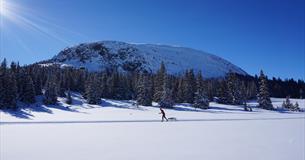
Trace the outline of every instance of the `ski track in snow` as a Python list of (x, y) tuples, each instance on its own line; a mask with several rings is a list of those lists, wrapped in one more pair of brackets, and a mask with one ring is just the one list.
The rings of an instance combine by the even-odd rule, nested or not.
[[(6, 122), (4, 121), (0, 122), (0, 125), (11, 125), (30, 124), (74, 124), (93, 123), (134, 123), (153, 122), (162, 122), (159, 120), (103, 120), (97, 121), (99, 120), (95, 121), (44, 121), (24, 122)], [(166, 122), (163, 123), (182, 122), (209, 122), (218, 121), (216, 122), (223, 121), (255, 121), (276, 120), (280, 120), (299, 119), (304, 119), (305, 121), (305, 117), (287, 117), (283, 118), (247, 118), (227, 119), (178, 119), (174, 121), (170, 121)]]

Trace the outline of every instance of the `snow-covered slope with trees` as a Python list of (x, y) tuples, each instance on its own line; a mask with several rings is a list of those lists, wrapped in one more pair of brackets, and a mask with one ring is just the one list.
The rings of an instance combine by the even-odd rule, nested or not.
[(164, 62), (169, 73), (174, 74), (183, 72), (188, 69), (193, 69), (197, 71), (201, 70), (205, 78), (216, 77), (221, 77), (230, 71), (244, 75), (248, 74), (240, 68), (225, 60), (217, 56), (197, 50), (189, 48), (165, 45), (143, 44), (136, 44), (114, 41), (99, 41), (101, 42), (90, 43), (86, 43), (67, 48), (51, 59), (41, 63), (42, 65), (59, 64), (63, 66), (83, 67), (88, 69), (90, 71), (95, 71), (109, 69), (114, 67), (121, 71), (140, 70), (145, 70), (155, 72), (160, 66), (161, 62)]

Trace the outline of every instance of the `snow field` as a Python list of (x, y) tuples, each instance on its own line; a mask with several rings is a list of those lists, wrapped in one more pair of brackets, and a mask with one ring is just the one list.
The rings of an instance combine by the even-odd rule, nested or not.
[[(46, 107), (38, 103), (30, 109), (24, 109), (16, 114), (0, 111), (0, 160), (53, 160), (57, 159), (78, 160), (98, 160), (102, 159), (113, 160), (123, 159), (144, 160), (200, 160), (204, 159), (215, 160), (291, 160), (304, 160), (305, 126), (304, 113), (267, 111), (256, 108), (251, 112), (244, 112), (241, 106), (233, 106), (211, 103), (211, 109), (205, 110), (196, 110), (185, 104), (176, 105), (176, 110), (166, 109), (165, 111), (168, 117), (176, 117), (178, 122), (160, 122), (161, 118), (157, 107), (137, 107), (132, 105), (133, 101), (117, 101), (104, 99), (102, 105), (89, 105), (77, 94), (73, 94), (73, 106), (64, 103), (64, 99), (60, 99), (59, 105)], [(272, 99), (275, 106), (282, 103), (283, 99)], [(292, 102), (299, 101), (300, 106), (304, 109), (304, 100), (292, 100)], [(71, 123), (77, 121), (81, 123)]]

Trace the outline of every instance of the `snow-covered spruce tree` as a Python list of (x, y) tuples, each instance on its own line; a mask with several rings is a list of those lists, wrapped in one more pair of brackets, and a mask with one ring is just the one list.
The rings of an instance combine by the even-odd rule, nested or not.
[(242, 101), (241, 90), (240, 86), (239, 86), (241, 82), (238, 80), (235, 73), (229, 72), (226, 77), (227, 87), (227, 103), (229, 104), (238, 105), (242, 104)]
[(296, 111), (300, 111), (301, 109), (300, 110), (298, 102), (295, 102), (295, 105), (293, 107), (294, 109), (292, 110)]
[(163, 88), (163, 92), (161, 98), (159, 102), (160, 107), (165, 108), (173, 108), (174, 104), (173, 96), (172, 95), (172, 91), (170, 87), (169, 77), (167, 75), (164, 80)]
[(295, 106), (292, 102), (291, 104), (290, 98), (291, 97), (287, 96), (285, 101), (283, 101), (282, 106), (282, 107), (291, 111), (299, 111), (300, 110), (299, 105), (296, 101)]
[(86, 80), (86, 85), (85, 89), (87, 102), (90, 104), (99, 104), (101, 101), (100, 85), (98, 79), (96, 75), (90, 75), (87, 81)]
[(237, 77), (235, 73), (230, 72), (226, 75), (225, 80), (224, 80), (220, 82), (218, 90), (218, 98), (219, 96), (218, 102), (221, 103), (226, 104), (239, 105), (243, 104), (243, 100), (241, 84), (242, 83)]
[(187, 70), (185, 73), (184, 77), (183, 88), (182, 87), (184, 98), (183, 97), (184, 101), (184, 102), (189, 103), (191, 103), (191, 105), (194, 101), (194, 97), (196, 90), (196, 82), (193, 70)]
[(289, 110), (293, 110), (294, 106), (290, 101), (290, 97), (288, 95), (285, 100), (284, 102), (283, 100), (282, 107)]
[(235, 83), (234, 85), (235, 81), (235, 77), (234, 74), (230, 72), (230, 74), (229, 72), (226, 76), (227, 90), (227, 95), (226, 93), (227, 99), (226, 97), (227, 101), (227, 104), (234, 104), (233, 101), (234, 103), (234, 99)]
[(258, 99), (259, 107), (264, 108), (262, 109), (272, 110), (274, 109), (272, 103), (270, 99), (270, 95), (268, 89), (267, 78), (264, 74), (262, 70), (261, 70), (259, 78), (259, 88)]
[(44, 103), (48, 105), (52, 105), (57, 103), (58, 89), (58, 87), (56, 81), (56, 77), (50, 73), (49, 72), (49, 76), (46, 82), (44, 96)]
[(19, 97), (20, 97), (20, 101), (30, 104), (30, 103), (34, 103), (35, 101), (35, 93), (33, 81), (30, 75), (26, 73), (22, 76), (22, 82), (23, 80), (21, 91)]
[(151, 79), (147, 73), (142, 73), (144, 74), (141, 74), (137, 84), (137, 104), (140, 105), (147, 106), (151, 106), (152, 104), (152, 84)]
[(206, 97), (206, 92), (204, 88), (205, 87), (203, 81), (202, 75), (200, 71), (197, 76), (196, 81), (197, 91), (195, 93), (194, 102), (193, 107), (198, 108), (204, 109), (208, 109), (209, 107), (209, 101), (207, 95)]
[(184, 80), (182, 76), (180, 78), (179, 76), (178, 83), (177, 94), (177, 98), (176, 99), (177, 103), (183, 103), (184, 101), (184, 96), (185, 98), (184, 93)]
[(160, 101), (160, 100), (162, 96), (163, 91), (164, 79), (166, 75), (166, 70), (165, 66), (163, 62), (161, 62), (160, 68), (157, 72), (154, 78), (154, 89), (153, 100), (157, 102)]

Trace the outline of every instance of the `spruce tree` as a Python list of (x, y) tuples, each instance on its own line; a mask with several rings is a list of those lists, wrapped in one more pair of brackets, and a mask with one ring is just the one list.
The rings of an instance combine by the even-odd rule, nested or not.
[[(243, 99), (245, 98), (241, 95), (243, 94), (242, 91), (243, 88), (241, 86), (242, 82), (238, 79), (235, 73), (229, 72), (226, 76), (224, 80), (225, 81), (221, 81), (218, 89), (219, 103), (236, 105), (240, 105), (243, 104)], [(244, 95), (246, 89), (244, 87)]]
[(247, 91), (247, 89), (245, 83), (246, 82), (241, 82), (240, 88), (241, 98), (242, 104), (246, 104), (247, 101), (249, 97), (249, 95)]
[(6, 88), (5, 90), (6, 82), (6, 77), (5, 77), (7, 73), (6, 74), (7, 70), (6, 59), (5, 59), (1, 62), (0, 69), (0, 107), (2, 108), (6, 107), (4, 105), (4, 98), (3, 98), (6, 93)]
[(241, 94), (241, 89), (240, 85), (241, 83), (237, 78), (235, 73), (229, 72), (227, 76), (226, 75), (227, 87), (227, 103), (230, 104), (237, 105), (241, 105), (242, 103), (242, 98), (243, 98)]
[(179, 103), (183, 103), (184, 101), (184, 96), (185, 98), (184, 92), (185, 94), (184, 89), (184, 84), (185, 86), (184, 81), (184, 80), (182, 76), (181, 76), (178, 81), (178, 85), (177, 98), (177, 102)]
[(229, 104), (231, 101), (231, 99), (228, 99), (228, 91), (227, 82), (224, 80), (222, 80), (219, 85), (218, 89), (217, 90), (218, 99), (217, 102), (223, 104)]
[(17, 73), (17, 64), (15, 62), (11, 62), (10, 67), (11, 72), (15, 74)]
[(0, 69), (0, 109), (4, 109), (5, 107), (4, 102), (4, 98), (3, 98), (6, 93), (6, 89), (5, 88), (6, 83), (5, 78), (6, 66), (2, 66), (1, 64)]
[(6, 59), (4, 59), (0, 67), (0, 109), (10, 108), (15, 109), (16, 109), (16, 104), (17, 90), (16, 81), (14, 73), (7, 69), (7, 66)]
[(76, 71), (75, 78), (76, 76), (74, 83), (75, 91), (77, 91), (81, 93), (84, 93), (85, 92), (85, 88), (86, 74), (87, 72), (82, 69), (79, 69), (77, 73)]
[(214, 100), (214, 96), (217, 96), (217, 87), (219, 83), (217, 83), (219, 82), (215, 80), (211, 81), (213, 80), (207, 80), (206, 83), (206, 93), (210, 101), (213, 101)]
[(300, 110), (299, 105), (297, 101), (296, 100), (294, 107), (293, 105), (293, 110), (296, 111), (301, 111), (301, 108)]
[(16, 105), (17, 99), (17, 87), (15, 75), (12, 73), (11, 73), (8, 78), (8, 88), (7, 95), (9, 98), (8, 97), (9, 101), (8, 99), (10, 106), (10, 108), (15, 109), (17, 109), (17, 103)]
[(228, 73), (226, 76), (227, 89), (226, 93), (227, 93), (226, 97), (227, 95), (227, 104), (234, 104), (235, 99), (234, 101), (235, 84), (235, 77), (233, 73)]
[(175, 103), (179, 103), (179, 94), (178, 96), (179, 88), (179, 79), (178, 81), (177, 77), (173, 77), (172, 81), (171, 84), (172, 82), (172, 87), (173, 99)]
[(264, 74), (262, 70), (261, 70), (259, 78), (259, 88), (258, 99), (259, 107), (264, 108), (262, 109), (272, 110), (274, 109), (272, 103), (270, 99), (270, 95), (268, 89), (267, 78)]
[(40, 76), (36, 76), (35, 83), (34, 81), (34, 86), (35, 94), (38, 95), (42, 95), (43, 94), (42, 91), (42, 81)]
[(192, 103), (194, 102), (194, 98), (196, 90), (196, 82), (195, 77), (193, 71), (194, 70), (187, 70), (185, 73), (184, 78), (183, 87), (183, 91), (184, 99), (183, 97), (184, 102), (189, 103), (193, 104)]
[(161, 98), (159, 102), (160, 107), (165, 108), (173, 108), (174, 104), (173, 95), (172, 91), (170, 87), (169, 77), (167, 75), (164, 80), (163, 88), (163, 92)]
[(56, 81), (56, 77), (52, 75), (51, 74), (53, 73), (50, 73), (50, 74), (47, 80), (45, 87), (44, 99), (44, 103), (48, 105), (52, 105), (57, 103), (58, 89)]
[(282, 107), (289, 110), (293, 110), (293, 106), (294, 107), (292, 103), (290, 102), (290, 98), (291, 97), (287, 96), (285, 101), (283, 102)]
[(248, 108), (247, 103), (247, 101), (249, 97), (249, 95), (248, 95), (246, 86), (244, 82), (242, 82), (240, 87), (241, 95), (242, 98), (241, 99), (242, 103), (244, 107), (244, 110), (247, 111), (252, 111), (252, 109)]
[(166, 75), (166, 70), (165, 66), (163, 62), (161, 62), (160, 68), (157, 72), (154, 78), (154, 91), (153, 100), (157, 102), (160, 101), (160, 100), (162, 96), (163, 91), (164, 79)]
[(63, 72), (60, 76), (59, 89), (59, 94), (58, 92), (59, 96), (60, 97), (66, 97), (65, 90), (66, 92), (66, 77), (64, 77)]
[(199, 72), (196, 79), (196, 90), (195, 94), (193, 107), (198, 108), (204, 109), (208, 109), (209, 105), (209, 102), (208, 97), (207, 97), (205, 88), (202, 76), (202, 74), (203, 73)]
[(20, 93), (20, 101), (27, 103), (34, 103), (35, 101), (35, 93), (33, 81), (30, 75), (26, 73), (24, 73), (26, 74), (21, 77), (23, 77), (22, 79), (23, 83), (22, 81), (22, 87)]
[(108, 82), (107, 82), (109, 87), (108, 88), (108, 94), (109, 94), (107, 98), (116, 99), (122, 99), (124, 94), (124, 87), (121, 85), (123, 85), (120, 80), (121, 77), (118, 71), (116, 71), (116, 70), (112, 72), (110, 78), (108, 78)]
[(139, 80), (138, 79), (137, 92), (137, 104), (140, 105), (147, 106), (151, 106), (152, 104), (152, 83), (150, 78), (148, 74), (147, 73), (143, 73), (142, 75), (141, 73)]
[(100, 87), (97, 76), (95, 75), (90, 75), (88, 80), (86, 82), (86, 87), (85, 89), (87, 102), (90, 104), (99, 104), (101, 101)]
[(108, 98), (109, 94), (107, 82), (107, 74), (103, 73), (105, 74), (102, 74), (100, 82), (101, 82), (100, 84), (101, 86), (100, 85), (101, 93), (101, 97), (106, 98)]
[(7, 61), (5, 57), (1, 63), (1, 67), (0, 65), (1, 69), (6, 70), (7, 70)]

